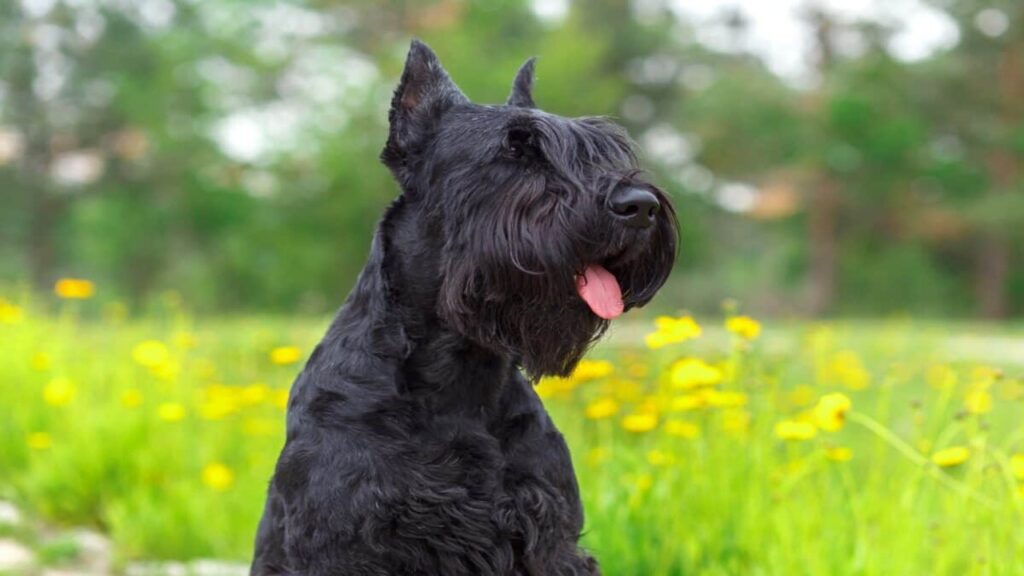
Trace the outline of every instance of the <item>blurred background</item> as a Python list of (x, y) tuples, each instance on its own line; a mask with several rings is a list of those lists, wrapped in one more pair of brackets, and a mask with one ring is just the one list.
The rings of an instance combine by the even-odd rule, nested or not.
[(376, 159), (385, 138), (386, 107), (411, 36), (421, 37), (435, 49), (463, 91), (480, 103), (503, 102), (518, 64), (531, 55), (539, 56), (537, 102), (560, 115), (610, 115), (625, 124), (642, 147), (646, 162), (677, 201), (684, 237), (674, 281), (656, 302), (665, 309), (717, 310), (724, 295), (738, 298), (753, 312), (775, 315), (916, 315), (1005, 318), (1024, 309), (1024, 268), (1020, 249), (1024, 218), (1021, 170), (1024, 153), (1024, 5), (1014, 0), (771, 1), (599, 0), (364, 1), (12, 0), (0, 8), (0, 282), (49, 292), (59, 277), (86, 277), (101, 287), (94, 302), (123, 302), (140, 311), (169, 289), (203, 312), (269, 311), (322, 313), (336, 308), (363, 263), (376, 219), (397, 189)]
[(571, 448), (588, 517), (583, 542), (611, 576), (748, 575), (1021, 575), (1024, 544), (1024, 250), (1024, 3), (1019, 0), (125, 0), (0, 0), (0, 575), (243, 576), (265, 493), (283, 438), (289, 387), (364, 263), (376, 221), (398, 190), (377, 158), (385, 140), (387, 107), (412, 36), (429, 42), (466, 94), (479, 103), (504, 103), (519, 64), (538, 55), (536, 102), (559, 115), (608, 115), (627, 126), (657, 182), (674, 197), (683, 235), (675, 273), (648, 309), (616, 323), (608, 336), (568, 379), (544, 379), (535, 387)]

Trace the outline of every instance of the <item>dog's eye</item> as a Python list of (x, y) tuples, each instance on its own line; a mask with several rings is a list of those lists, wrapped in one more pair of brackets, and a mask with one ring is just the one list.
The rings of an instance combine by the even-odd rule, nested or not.
[(511, 128), (508, 133), (505, 142), (505, 147), (507, 154), (515, 158), (520, 158), (524, 156), (532, 146), (532, 133), (528, 130), (521, 128)]

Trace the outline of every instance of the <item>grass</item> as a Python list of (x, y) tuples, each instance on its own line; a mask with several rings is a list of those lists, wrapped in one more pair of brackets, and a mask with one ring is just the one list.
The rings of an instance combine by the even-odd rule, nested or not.
[[(619, 326), (571, 379), (543, 381), (537, 388), (572, 447), (588, 517), (584, 542), (611, 575), (840, 574), (1024, 574), (1024, 386), (1021, 359), (1010, 354), (979, 361), (962, 355), (956, 342), (990, 337), (1004, 344), (1024, 335), (1013, 328), (996, 331), (950, 324), (905, 322), (767, 325), (755, 339), (752, 324), (735, 328), (747, 337), (723, 330), (721, 319), (708, 319), (699, 338), (689, 325), (662, 325), (649, 350), (643, 336), (655, 329), (646, 323)], [(269, 475), (282, 442), (285, 392), (328, 320), (253, 318), (202, 320), (189, 317), (173, 299), (161, 311), (143, 319), (128, 319), (116, 308), (100, 311), (87, 302), (66, 301), (56, 314), (33, 313), (29, 306), (0, 301), (0, 492), (53, 523), (96, 526), (113, 536), (118, 559), (247, 558)]]

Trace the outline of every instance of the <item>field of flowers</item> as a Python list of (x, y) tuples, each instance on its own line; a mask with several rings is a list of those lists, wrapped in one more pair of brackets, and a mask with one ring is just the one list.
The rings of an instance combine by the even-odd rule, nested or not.
[[(570, 378), (543, 380), (537, 388), (573, 449), (588, 517), (584, 541), (612, 576), (704, 574), (857, 575), (1024, 574), (1024, 359), (1010, 355), (1001, 360), (971, 358), (950, 337), (968, 333), (1020, 343), (1024, 330), (897, 322), (768, 325), (730, 311), (721, 318), (696, 320), (686, 315), (617, 326)], [(330, 319), (193, 318), (173, 294), (145, 318), (128, 318), (121, 306), (96, 303), (90, 282), (68, 280), (58, 284), (50, 313), (17, 294), (0, 300), (0, 498), (12, 499), (46, 522), (99, 528), (113, 537), (118, 560), (211, 557), (243, 560), (248, 556), (267, 481), (282, 440), (287, 388)]]

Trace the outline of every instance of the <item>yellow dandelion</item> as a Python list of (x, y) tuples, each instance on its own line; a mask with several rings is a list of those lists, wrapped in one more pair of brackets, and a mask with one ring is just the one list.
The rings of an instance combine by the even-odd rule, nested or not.
[(242, 403), (250, 406), (257, 405), (266, 401), (270, 393), (270, 387), (263, 383), (255, 383), (245, 386), (240, 393), (240, 399)]
[(1010, 468), (1013, 475), (1020, 481), (1024, 482), (1024, 454), (1014, 454), (1010, 460)]
[(814, 388), (805, 384), (803, 385), (799, 385), (786, 393), (786, 399), (790, 405), (798, 407), (807, 406), (813, 402), (817, 394)]
[(222, 396), (218, 396), (199, 404), (199, 416), (204, 420), (210, 420), (212, 421), (221, 420), (234, 413), (239, 409), (236, 405), (230, 398)]
[(21, 307), (8, 302), (0, 297), (0, 324), (18, 324), (22, 322), (24, 318), (24, 313)]
[(66, 378), (54, 378), (45, 385), (43, 391), (43, 399), (46, 404), (56, 407), (65, 406), (71, 403), (75, 396), (77, 391), (76, 387), (72, 381)]
[(271, 393), (271, 397), (270, 399), (271, 403), (282, 410), (287, 408), (289, 397), (289, 390), (286, 389), (282, 390), (275, 390)]
[(149, 370), (152, 375), (157, 378), (164, 381), (170, 381), (175, 379), (180, 372), (180, 365), (175, 359), (169, 359), (166, 361), (149, 367)]
[(825, 449), (825, 455), (826, 459), (836, 462), (845, 462), (850, 461), (853, 457), (853, 450), (847, 447), (836, 446), (834, 447), (829, 447)]
[(33, 432), (27, 436), (26, 441), (29, 448), (33, 450), (46, 450), (53, 446), (52, 437), (47, 432)]
[(128, 408), (135, 408), (141, 405), (144, 399), (142, 393), (137, 389), (132, 388), (123, 391), (120, 396), (120, 402), (123, 407)]
[(626, 416), (622, 419), (621, 424), (622, 428), (627, 431), (637, 433), (647, 432), (656, 428), (658, 424), (658, 418), (657, 414), (648, 412), (633, 413)]
[(95, 284), (91, 281), (85, 279), (69, 278), (62, 278), (57, 281), (54, 287), (54, 292), (59, 298), (66, 299), (88, 299), (94, 296), (95, 292)]
[(302, 357), (302, 352), (298, 347), (292, 346), (280, 346), (272, 349), (269, 354), (269, 357), (272, 363), (279, 365), (289, 365), (298, 362)]
[(724, 391), (725, 392), (711, 389), (697, 391), (707, 406), (719, 408), (736, 408), (745, 406), (748, 402), (748, 398), (746, 394), (740, 392)]
[(750, 430), (752, 417), (749, 411), (742, 409), (727, 409), (722, 412), (722, 427), (725, 432), (734, 437), (741, 438), (748, 434)]
[(670, 380), (673, 386), (684, 389), (690, 389), (705, 386), (711, 386), (720, 383), (724, 377), (722, 370), (697, 358), (684, 358), (674, 363), (670, 370)]
[(701, 430), (699, 426), (691, 422), (680, 420), (670, 420), (665, 423), (664, 429), (667, 434), (686, 439), (695, 439), (700, 436)]
[(932, 456), (932, 461), (940, 467), (953, 467), (961, 464), (968, 460), (971, 454), (967, 447), (960, 446), (956, 446), (937, 451)]
[(971, 381), (976, 385), (987, 387), (994, 383), (1003, 377), (1003, 373), (1000, 369), (987, 366), (982, 365), (972, 368), (970, 375)]
[(38, 352), (32, 355), (30, 363), (33, 370), (40, 372), (44, 372), (49, 370), (52, 364), (51, 357), (47, 354), (43, 352)]
[(702, 333), (701, 327), (690, 315), (677, 318), (661, 316), (655, 319), (656, 330), (645, 337), (645, 344), (652, 349), (657, 349), (672, 344), (682, 343), (688, 340), (700, 337)]
[(231, 387), (220, 384), (211, 384), (203, 389), (203, 400), (199, 407), (199, 413), (201, 419), (208, 420), (219, 420), (233, 414), (239, 410), (240, 395)]
[(818, 402), (814, 409), (813, 413), (814, 421), (818, 428), (825, 431), (836, 431), (842, 428), (845, 422), (846, 413), (851, 409), (852, 403), (849, 397), (841, 393), (825, 394)]
[(224, 464), (217, 462), (206, 464), (202, 471), (201, 478), (204, 485), (216, 491), (224, 491), (231, 487), (234, 482), (235, 477), (234, 472)]
[(669, 466), (675, 463), (675, 457), (671, 454), (661, 450), (654, 449), (649, 451), (647, 454), (647, 462), (653, 466)]
[(817, 430), (814, 424), (805, 421), (789, 420), (784, 420), (777, 423), (774, 427), (774, 432), (775, 436), (781, 439), (791, 441), (802, 441), (814, 438), (817, 434)]
[(988, 390), (979, 388), (968, 391), (965, 397), (964, 404), (966, 411), (971, 414), (978, 415), (984, 414), (990, 412), (993, 406), (993, 400), (992, 395)]
[(956, 387), (958, 379), (956, 371), (948, 365), (938, 364), (930, 367), (926, 373), (926, 380), (929, 386), (937, 390), (950, 390)]
[(748, 316), (734, 316), (727, 319), (725, 325), (727, 330), (746, 340), (753, 340), (757, 339), (761, 331), (761, 324)]
[(551, 398), (564, 391), (555, 383), (561, 378), (552, 378), (544, 377), (534, 387), (538, 396), (545, 400)]
[(606, 360), (581, 360), (572, 373), (570, 378), (578, 382), (583, 382), (595, 379), (606, 377), (614, 371), (614, 365), (610, 362)]
[(535, 386), (536, 393), (543, 399), (550, 398), (556, 396), (563, 396), (568, 394), (574, 390), (577, 384), (574, 380), (568, 378), (552, 377), (543, 377)]
[(644, 492), (650, 489), (653, 485), (653, 477), (649, 474), (640, 474), (635, 478), (634, 483), (635, 487), (641, 492)]
[(186, 415), (186, 409), (182, 404), (175, 402), (165, 402), (160, 404), (157, 411), (157, 415), (160, 420), (171, 423), (179, 422), (185, 419)]
[(824, 382), (836, 381), (853, 390), (863, 390), (870, 386), (871, 376), (860, 357), (854, 351), (846, 350), (837, 353), (832, 359), (821, 378)]
[(706, 406), (706, 402), (703, 396), (695, 394), (685, 394), (671, 398), (669, 405), (669, 410), (676, 412), (682, 412), (695, 410)]
[(590, 419), (596, 420), (609, 418), (617, 413), (619, 409), (618, 403), (614, 399), (608, 398), (600, 398), (587, 405), (585, 409), (585, 416)]
[(132, 352), (132, 357), (135, 362), (145, 367), (152, 369), (167, 363), (170, 359), (170, 354), (168, 348), (164, 343), (157, 340), (146, 340), (134, 346)]

